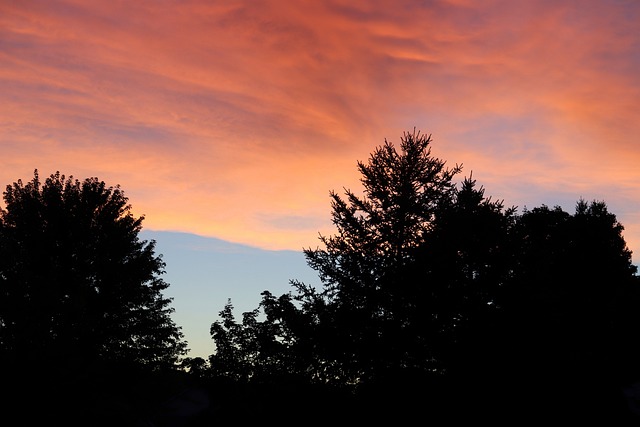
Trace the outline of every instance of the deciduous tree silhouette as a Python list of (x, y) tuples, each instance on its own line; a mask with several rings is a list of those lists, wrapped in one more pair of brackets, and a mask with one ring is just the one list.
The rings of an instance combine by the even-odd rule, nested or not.
[(559, 207), (551, 208), (544, 206), (525, 211), (518, 218), (513, 234), (514, 259), (510, 281), (501, 297), (504, 309), (498, 327), (501, 332), (500, 354), (495, 354), (498, 369), (506, 380), (506, 389), (520, 389), (518, 402), (511, 401), (512, 407), (521, 410), (534, 398), (538, 403), (540, 417), (554, 413), (573, 420), (601, 417), (615, 423), (622, 412), (614, 412), (624, 384), (638, 380), (639, 341), (633, 331), (640, 327), (638, 320), (638, 278), (622, 233), (623, 227), (603, 202), (586, 202), (580, 199), (572, 216)]
[(165, 266), (160, 257), (154, 254), (154, 242), (141, 241), (138, 237), (144, 217), (134, 217), (127, 199), (120, 187), (109, 187), (95, 177), (80, 181), (55, 173), (42, 182), (36, 170), (32, 180), (25, 184), (20, 180), (7, 187), (4, 193), (5, 208), (0, 213), (0, 353), (4, 366), (32, 366), (45, 365), (53, 369), (62, 367), (76, 371), (99, 362), (117, 362), (157, 368), (173, 365), (186, 349), (182, 333), (172, 320), (170, 302), (162, 293), (169, 285), (160, 278)]

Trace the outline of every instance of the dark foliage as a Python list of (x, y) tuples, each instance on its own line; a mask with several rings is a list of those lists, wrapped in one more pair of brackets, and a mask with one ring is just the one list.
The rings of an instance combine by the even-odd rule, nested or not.
[(373, 152), (368, 163), (358, 162), (363, 184), (363, 196), (346, 189), (345, 198), (331, 192), (333, 221), (337, 231), (334, 236), (320, 236), (322, 248), (304, 250), (309, 265), (319, 273), (321, 287), (293, 281), (293, 292), (277, 297), (265, 290), (260, 307), (235, 321), (230, 301), (210, 329), (217, 348), (210, 360), (213, 377), (253, 390), (291, 388), (302, 391), (313, 385), (351, 396), (352, 413), (412, 414), (433, 420), (444, 416), (451, 422), (483, 419), (513, 423), (528, 419), (541, 421), (552, 416), (570, 422), (597, 420), (623, 424), (633, 419), (622, 394), (626, 387), (639, 381), (639, 282), (619, 224), (603, 202), (578, 202), (574, 215), (544, 206), (517, 214), (515, 208), (505, 209), (501, 201), (492, 201), (471, 177), (457, 187), (452, 181), (462, 168), (446, 169), (445, 162), (430, 155), (430, 137), (414, 132), (404, 134), (399, 149), (387, 141)]
[(143, 218), (136, 218), (131, 214), (127, 199), (119, 188), (108, 187), (96, 178), (80, 181), (55, 173), (42, 183), (36, 171), (34, 178), (26, 184), (19, 181), (7, 187), (4, 196), (6, 208), (0, 212), (0, 350), (3, 356), (19, 362), (65, 364), (75, 367), (97, 361), (119, 361), (153, 366), (172, 365), (185, 350), (180, 330), (171, 320), (170, 300), (161, 295), (168, 285), (160, 278), (165, 264), (154, 253), (154, 242), (139, 241), (138, 236)]
[(161, 294), (169, 285), (159, 277), (164, 271), (164, 262), (154, 252), (154, 242), (141, 241), (138, 237), (143, 219), (134, 217), (127, 199), (119, 187), (109, 187), (94, 177), (80, 182), (56, 173), (41, 183), (37, 170), (32, 180), (25, 184), (21, 180), (8, 186), (4, 194), (5, 208), (0, 211), (0, 372), (3, 382), (0, 398), (0, 407), (5, 417), (26, 425), (37, 425), (43, 423), (73, 425), (133, 425), (149, 416), (147, 412), (174, 390), (170, 372), (187, 347), (181, 332), (171, 319), (170, 300)]
[[(637, 337), (639, 301), (638, 277), (622, 235), (623, 228), (603, 202), (586, 202), (580, 199), (572, 216), (558, 207), (551, 209), (546, 206), (524, 211), (518, 219), (512, 235), (514, 253), (509, 282), (498, 295), (502, 309), (493, 327), (491, 346), (485, 353), (485, 372), (491, 373), (494, 384), (503, 387), (500, 395), (514, 412), (525, 411), (532, 401), (540, 408), (535, 416), (540, 418), (552, 414), (569, 422), (592, 420), (611, 423), (623, 422), (626, 411), (622, 397), (624, 388), (639, 380), (640, 344)], [(476, 348), (486, 346), (487, 342), (476, 342)]]

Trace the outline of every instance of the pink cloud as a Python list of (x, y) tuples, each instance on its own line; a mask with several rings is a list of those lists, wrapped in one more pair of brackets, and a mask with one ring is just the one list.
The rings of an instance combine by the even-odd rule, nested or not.
[(386, 139), (394, 140), (415, 126), (434, 136), (434, 155), (463, 164), (496, 196), (518, 205), (603, 195), (623, 212), (629, 240), (640, 245), (638, 169), (639, 151), (636, 145), (640, 54), (636, 28), (640, 7), (630, 2), (492, 2), (434, 1), (421, 6), (414, 2), (287, 1), (216, 3), (201, 1), (132, 2), (28, 1), (0, 4), (0, 94), (0, 140), (4, 154), (0, 183), (28, 177), (35, 166), (45, 173), (57, 170), (83, 177), (95, 175), (124, 187), (136, 209), (147, 214), (146, 227), (194, 232), (272, 248), (293, 248), (315, 245), (317, 231), (330, 232), (328, 191), (359, 185), (355, 164)]

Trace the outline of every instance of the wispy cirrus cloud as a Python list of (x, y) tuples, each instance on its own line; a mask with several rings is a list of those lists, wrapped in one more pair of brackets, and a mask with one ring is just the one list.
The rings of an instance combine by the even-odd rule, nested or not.
[(11, 2), (0, 4), (0, 143), (3, 149), (2, 183), (25, 177), (37, 166), (43, 174), (59, 170), (81, 177), (97, 175), (111, 183), (121, 183), (137, 211), (147, 214), (146, 227), (193, 232), (264, 247), (297, 249), (314, 245), (317, 232), (331, 233), (328, 191), (359, 185), (355, 164), (385, 139), (398, 140), (403, 131), (415, 128), (434, 135), (434, 154), (452, 163), (461, 162), (494, 195), (512, 205), (571, 204), (579, 197), (605, 199), (627, 227), (628, 241), (640, 245), (640, 220), (634, 214), (640, 206), (638, 130), (640, 43), (636, 30), (640, 8), (635, 2), (494, 1), (484, 2), (448, 1), (410, 2), (284, 1), (215, 3), (199, 1), (60, 1)]

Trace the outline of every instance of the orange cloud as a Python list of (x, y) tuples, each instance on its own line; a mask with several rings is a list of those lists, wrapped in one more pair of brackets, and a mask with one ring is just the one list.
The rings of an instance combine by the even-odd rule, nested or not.
[(632, 2), (491, 1), (482, 3), (462, 1), (405, 2), (283, 1), (218, 3), (205, 1), (125, 2), (31, 1), (0, 4), (0, 126), (3, 155), (0, 183), (28, 178), (36, 166), (44, 174), (57, 170), (80, 177), (96, 175), (112, 184), (121, 183), (137, 212), (147, 214), (146, 227), (194, 232), (269, 248), (315, 247), (317, 232), (331, 233), (328, 190), (359, 186), (355, 164), (386, 138), (397, 140), (403, 131), (415, 127), (434, 135), (434, 155), (463, 164), (493, 195), (518, 206), (562, 203), (582, 197), (606, 199), (627, 228), (628, 242), (640, 245), (638, 153), (634, 137), (639, 133), (640, 53), (636, 29), (640, 7)]

